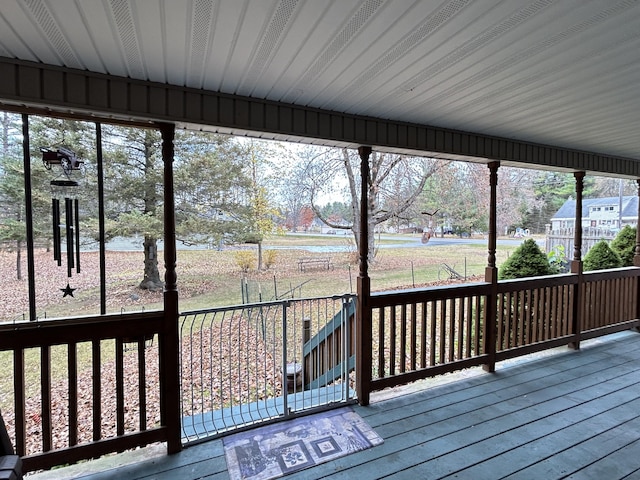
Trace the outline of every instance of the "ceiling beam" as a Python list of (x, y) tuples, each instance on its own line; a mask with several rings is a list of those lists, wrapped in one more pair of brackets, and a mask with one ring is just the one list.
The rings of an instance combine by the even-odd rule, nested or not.
[(83, 118), (131, 122), (138, 125), (148, 122), (168, 122), (187, 127), (211, 131), (356, 148), (366, 144), (377, 150), (465, 161), (501, 161), (504, 165), (587, 172), (640, 179), (640, 161), (633, 159), (489, 136), (476, 133), (354, 115), (259, 99), (82, 71), (0, 57), (0, 104), (50, 109)]

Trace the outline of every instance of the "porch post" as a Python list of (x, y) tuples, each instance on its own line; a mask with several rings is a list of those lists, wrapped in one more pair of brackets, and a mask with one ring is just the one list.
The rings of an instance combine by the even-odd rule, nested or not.
[(576, 184), (575, 188), (576, 192), (576, 202), (574, 226), (574, 246), (573, 259), (571, 263), (571, 273), (577, 275), (578, 281), (574, 288), (572, 310), (573, 310), (571, 330), (574, 340), (569, 343), (569, 348), (576, 349), (580, 348), (581, 329), (582, 327), (581, 316), (582, 279), (583, 267), (581, 255), (582, 243), (582, 217), (583, 215), (582, 202), (585, 172), (574, 172)]
[(176, 271), (176, 256), (175, 213), (173, 177), (173, 169), (175, 126), (171, 124), (161, 124), (160, 129), (162, 137), (162, 155), (164, 166), (164, 250), (165, 272), (164, 301), (164, 326), (160, 344), (161, 360), (161, 423), (167, 427), (167, 453), (171, 454), (180, 451), (182, 447), (180, 430), (181, 424), (179, 362), (178, 303), (177, 276)]
[[(636, 229), (636, 243), (634, 253), (633, 263), (635, 267), (640, 267), (640, 179), (636, 179), (638, 187), (637, 191), (638, 199), (638, 207)], [(636, 299), (640, 298), (640, 280), (636, 277)], [(636, 301), (636, 312), (635, 317), (640, 319), (640, 301)], [(640, 327), (637, 327), (636, 330), (640, 332)]]
[(497, 315), (497, 304), (498, 270), (496, 264), (497, 234), (497, 187), (499, 162), (490, 162), (488, 166), (490, 170), (490, 198), (489, 221), (488, 256), (488, 262), (485, 272), (485, 281), (491, 283), (491, 291), (486, 301), (484, 329), (483, 335), (484, 341), (484, 353), (488, 355), (488, 360), (486, 364), (483, 364), (483, 369), (488, 372), (494, 372), (496, 360), (496, 339), (497, 331), (496, 327)]
[[(633, 262), (635, 267), (640, 267), (640, 179), (636, 180), (638, 187), (637, 193), (638, 197), (638, 207), (636, 229), (636, 242)], [(640, 310), (640, 301), (638, 307)]]
[(361, 159), (361, 180), (360, 213), (359, 258), (359, 275), (357, 281), (356, 342), (356, 388), (359, 404), (364, 405), (369, 405), (372, 374), (372, 337), (371, 314), (369, 307), (370, 291), (370, 279), (368, 273), (368, 190), (370, 173), (369, 168), (369, 159), (372, 149), (366, 146), (362, 146), (357, 149)]

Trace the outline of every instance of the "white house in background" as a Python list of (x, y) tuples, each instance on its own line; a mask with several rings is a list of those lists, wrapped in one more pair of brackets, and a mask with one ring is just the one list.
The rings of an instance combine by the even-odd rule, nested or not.
[[(617, 196), (612, 197), (589, 199), (583, 199), (582, 206), (583, 211), (582, 220), (582, 227), (606, 230), (616, 232), (624, 225), (636, 226), (638, 215), (638, 196), (625, 196), (621, 198)], [(551, 219), (551, 230), (555, 232), (566, 229), (573, 229), (575, 222), (575, 213), (576, 203), (575, 199), (568, 199)], [(620, 207), (622, 207), (622, 213), (620, 216)]]

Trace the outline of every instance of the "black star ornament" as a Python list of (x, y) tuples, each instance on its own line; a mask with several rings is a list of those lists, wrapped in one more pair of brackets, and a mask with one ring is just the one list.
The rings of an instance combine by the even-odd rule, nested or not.
[(67, 288), (60, 289), (63, 293), (63, 298), (67, 296), (69, 296), (74, 297), (73, 293), (75, 289), (70, 287), (69, 282), (66, 287)]

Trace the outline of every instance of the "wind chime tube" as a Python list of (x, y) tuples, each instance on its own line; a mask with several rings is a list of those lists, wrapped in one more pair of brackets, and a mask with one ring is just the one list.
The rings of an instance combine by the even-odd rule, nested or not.
[(54, 260), (58, 262), (58, 266), (62, 265), (61, 264), (61, 249), (60, 226), (60, 204), (58, 198), (52, 198), (52, 216), (53, 238), (52, 236), (53, 246)]
[(74, 201), (74, 205), (75, 221), (74, 228), (75, 232), (76, 258), (76, 272), (80, 274), (80, 240), (79, 217), (79, 207), (78, 200), (77, 197)]
[(68, 198), (65, 198), (66, 231), (67, 249), (67, 261), (68, 277), (72, 277), (72, 270), (74, 267), (74, 248), (73, 244), (74, 240), (73, 233), (73, 208), (72, 199)]

